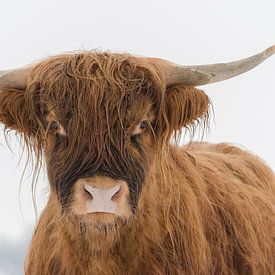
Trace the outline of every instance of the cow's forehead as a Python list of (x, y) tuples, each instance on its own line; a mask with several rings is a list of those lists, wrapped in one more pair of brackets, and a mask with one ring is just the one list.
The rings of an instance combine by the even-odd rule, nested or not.
[(152, 78), (152, 72), (141, 66), (136, 65), (129, 56), (122, 55), (86, 53), (84, 54), (72, 55), (55, 57), (41, 63), (37, 67), (34, 71), (35, 81), (37, 79), (40, 96), (41, 105), (45, 104), (48, 110), (56, 109), (57, 112), (68, 115), (73, 113), (80, 115), (87, 114), (94, 115), (111, 115), (115, 117), (117, 113), (126, 115), (128, 111), (136, 105), (142, 106), (149, 101), (157, 102), (157, 86)]
[(77, 90), (82, 90), (84, 83), (84, 87), (92, 84), (102, 88), (99, 90), (104, 90), (106, 89), (118, 92), (122, 91), (126, 92), (132, 90), (139, 89), (141, 85), (145, 85), (146, 80), (154, 78), (153, 74), (155, 73), (153, 67), (143, 58), (134, 57), (126, 54), (100, 53), (93, 52), (86, 52), (82, 53), (67, 55), (62, 55), (50, 58), (41, 62), (35, 67), (34, 72), (35, 78), (39, 80), (41, 85), (47, 87), (58, 86), (59, 88), (66, 85), (66, 88), (77, 87)]

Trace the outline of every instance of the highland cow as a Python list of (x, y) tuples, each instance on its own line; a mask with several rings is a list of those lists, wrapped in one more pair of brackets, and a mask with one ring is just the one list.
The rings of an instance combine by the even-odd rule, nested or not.
[(195, 86), (220, 81), (235, 76), (253, 68), (275, 52), (274, 46), (265, 51), (249, 58), (225, 64), (194, 66), (180, 66), (161, 59), (136, 57), (131, 55), (96, 52), (84, 52), (57, 56), (19, 70), (0, 72), (0, 122), (21, 134), (29, 151), (35, 153), (38, 167), (45, 161), (48, 175), (50, 192), (48, 203), (37, 224), (25, 264), (25, 272), (32, 275), (71, 274), (275, 274), (275, 177), (273, 172), (256, 156), (229, 144), (216, 144), (192, 142), (184, 147), (170, 142), (173, 135), (180, 135), (182, 127), (193, 130), (199, 123), (208, 124), (210, 102), (208, 96)]

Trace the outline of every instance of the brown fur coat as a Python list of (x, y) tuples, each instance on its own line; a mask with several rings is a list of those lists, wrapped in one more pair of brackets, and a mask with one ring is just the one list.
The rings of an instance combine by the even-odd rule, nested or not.
[(96, 232), (88, 228), (82, 231), (81, 224), (70, 218), (62, 219), (55, 198), (51, 196), (48, 204), (41, 217), (33, 238), (26, 264), (26, 274), (155, 274), (275, 274), (275, 178), (273, 172), (256, 157), (236, 147), (225, 144), (194, 143), (181, 149), (171, 145), (166, 149), (167, 161), (161, 165), (155, 165), (154, 173), (148, 177), (149, 184), (145, 184), (136, 218), (131, 221), (131, 226), (127, 226), (120, 232)]

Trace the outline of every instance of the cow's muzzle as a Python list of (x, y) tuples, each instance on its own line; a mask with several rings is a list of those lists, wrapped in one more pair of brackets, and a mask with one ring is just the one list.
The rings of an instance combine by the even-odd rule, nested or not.
[(133, 215), (129, 202), (129, 197), (130, 195), (127, 183), (123, 180), (117, 180), (104, 176), (95, 176), (93, 177), (78, 179), (73, 188), (73, 194), (71, 208), (72, 212), (90, 222), (104, 224), (114, 223), (117, 218), (127, 220)]

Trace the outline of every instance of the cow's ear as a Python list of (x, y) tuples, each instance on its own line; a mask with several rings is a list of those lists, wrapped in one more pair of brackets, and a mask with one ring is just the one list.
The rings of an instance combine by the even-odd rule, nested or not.
[(31, 134), (31, 129), (30, 124), (31, 120), (30, 115), (26, 107), (25, 100), (24, 91), (12, 89), (7, 89), (9, 90), (0, 91), (0, 123), (4, 124), (6, 128), (12, 129), (25, 134)]
[(174, 131), (180, 130), (181, 128), (189, 125), (208, 115), (208, 111), (210, 103), (208, 96), (201, 90), (199, 90), (193, 87), (189, 87), (181, 85), (171, 87), (167, 88), (166, 93), (166, 107), (168, 120), (169, 124), (169, 128)]

